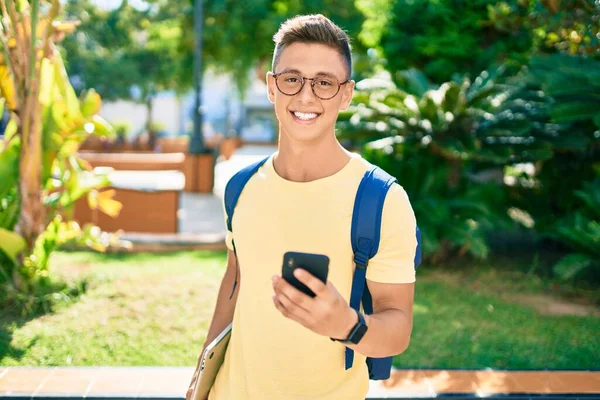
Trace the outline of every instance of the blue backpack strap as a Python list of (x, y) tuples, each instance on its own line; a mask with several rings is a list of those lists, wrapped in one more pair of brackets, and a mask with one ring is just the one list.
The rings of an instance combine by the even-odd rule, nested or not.
[[(240, 196), (245, 186), (250, 179), (269, 158), (270, 156), (253, 163), (245, 167), (236, 173), (227, 183), (224, 194), (224, 201), (227, 220), (227, 230), (233, 233), (232, 226), (234, 211)], [(236, 274), (232, 291), (230, 296), (230, 300), (233, 296), (238, 282), (238, 273), (239, 267), (237, 263), (237, 253), (235, 245), (235, 241), (232, 241), (233, 248), (236, 259)]]
[(415, 269), (421, 264), (422, 260), (422, 255), (421, 236), (421, 232), (417, 225), (416, 229), (417, 249), (416, 247), (415, 257), (414, 261)]
[[(350, 306), (359, 312), (361, 301), (366, 314), (373, 314), (372, 298), (366, 283), (366, 270), (369, 260), (375, 256), (379, 247), (382, 217), (385, 198), (391, 186), (398, 180), (378, 167), (372, 167), (365, 174), (358, 189), (354, 206), (351, 233), (351, 239), (355, 262), (356, 266), (353, 279), (350, 301)], [(392, 364), (392, 356), (383, 358), (367, 358), (370, 379), (379, 380), (389, 378)], [(421, 262), (421, 234), (417, 225), (416, 232), (417, 246), (414, 261), (415, 269)], [(354, 351), (346, 347), (345, 360), (346, 370), (352, 367), (354, 355)]]
[(227, 219), (227, 227), (230, 232), (232, 232), (232, 222), (235, 208), (242, 192), (246, 184), (250, 179), (267, 160), (271, 156), (253, 163), (245, 167), (236, 173), (227, 183), (224, 194), (224, 200)]
[[(364, 175), (357, 191), (353, 212), (351, 232), (351, 242), (356, 266), (353, 279), (350, 301), (350, 306), (356, 310), (360, 311), (360, 304), (366, 289), (366, 270), (369, 260), (376, 255), (379, 246), (382, 216), (385, 198), (389, 189), (397, 180), (378, 167), (371, 167)], [(354, 354), (353, 350), (346, 348), (345, 369), (352, 368)], [(372, 304), (370, 301), (363, 305), (367, 314), (372, 314)]]

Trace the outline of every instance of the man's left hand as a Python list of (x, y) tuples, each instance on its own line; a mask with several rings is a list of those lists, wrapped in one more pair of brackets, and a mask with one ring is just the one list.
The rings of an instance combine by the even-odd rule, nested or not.
[(325, 284), (304, 269), (299, 268), (294, 271), (295, 277), (313, 291), (317, 295), (313, 298), (296, 289), (279, 275), (273, 276), (273, 286), (275, 293), (273, 300), (276, 308), (286, 317), (299, 323), (317, 334), (338, 339), (346, 339), (352, 328), (358, 321), (358, 317), (330, 281)]

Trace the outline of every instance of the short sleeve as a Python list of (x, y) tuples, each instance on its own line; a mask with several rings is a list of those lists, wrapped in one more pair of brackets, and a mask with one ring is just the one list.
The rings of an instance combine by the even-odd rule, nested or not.
[(416, 231), (416, 219), (407, 194), (399, 184), (393, 184), (387, 194), (383, 209), (380, 240), (378, 252), (369, 262), (366, 276), (368, 280), (380, 283), (415, 283), (415, 273), (414, 260), (417, 246)]
[(225, 207), (225, 202), (223, 197), (222, 205), (224, 220), (225, 226), (227, 231), (225, 240), (227, 248), (232, 251), (234, 250), (233, 247), (233, 234), (227, 227), (227, 213)]

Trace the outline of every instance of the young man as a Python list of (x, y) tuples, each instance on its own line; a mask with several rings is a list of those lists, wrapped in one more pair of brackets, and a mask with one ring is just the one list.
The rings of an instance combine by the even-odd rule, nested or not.
[[(359, 155), (347, 152), (335, 138), (335, 124), (339, 111), (347, 109), (352, 98), (355, 83), (351, 79), (351, 56), (348, 35), (322, 14), (296, 17), (284, 23), (274, 37), (275, 47), (272, 69), (267, 75), (268, 97), (274, 106), (279, 124), (279, 148), (247, 183), (236, 207), (232, 232), (228, 233), (228, 263), (206, 343), (210, 343), (233, 319), (232, 335), (225, 359), (209, 397), (213, 400), (232, 399), (364, 399), (367, 393), (369, 380), (365, 357), (388, 357), (401, 353), (408, 347), (412, 328), (412, 313), (415, 275), (416, 221), (406, 193), (397, 183), (390, 188), (384, 204), (379, 251), (367, 267), (367, 285), (372, 295), (374, 314), (363, 316), (368, 329), (357, 345), (342, 344), (329, 338), (346, 340), (360, 318), (349, 304), (354, 267), (350, 235), (353, 207), (358, 186), (369, 165)], [(326, 285), (305, 271), (296, 277), (316, 293), (314, 299), (302, 293), (281, 278), (283, 254), (289, 251), (323, 254), (330, 258), (328, 281)], [(355, 350), (353, 368), (345, 369), (345, 346)], [(235, 240), (239, 269), (239, 284), (230, 299), (237, 268), (231, 240)]]

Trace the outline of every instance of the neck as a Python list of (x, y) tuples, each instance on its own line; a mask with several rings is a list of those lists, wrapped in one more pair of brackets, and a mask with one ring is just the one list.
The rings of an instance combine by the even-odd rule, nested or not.
[(351, 157), (350, 153), (343, 148), (334, 135), (329, 135), (321, 140), (313, 142), (292, 142), (284, 135), (280, 135), (280, 139), (278, 147), (278, 151), (274, 158), (273, 163), (275, 169), (278, 175), (287, 180), (297, 182), (308, 182), (330, 176), (341, 170), (349, 161)]

